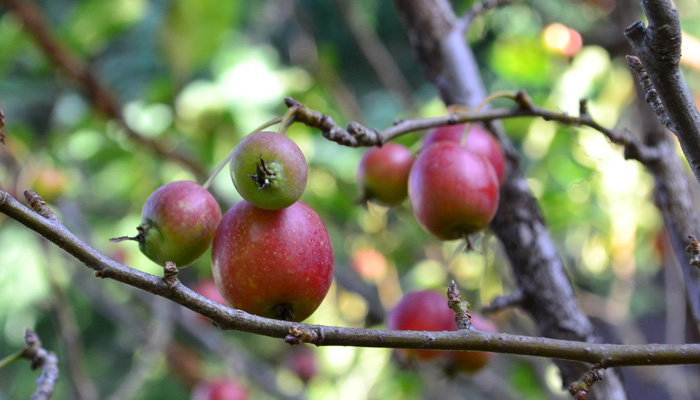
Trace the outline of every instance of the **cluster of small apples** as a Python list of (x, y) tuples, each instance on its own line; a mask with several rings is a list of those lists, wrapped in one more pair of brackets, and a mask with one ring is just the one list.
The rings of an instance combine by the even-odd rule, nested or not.
[(494, 217), (498, 206), (500, 185), (503, 179), (505, 166), (504, 154), (497, 140), (480, 125), (471, 126), (463, 146), (461, 142), (465, 133), (466, 126), (461, 124), (444, 126), (434, 129), (427, 134), (422, 149), (415, 160), (409, 150), (401, 144), (388, 143), (378, 148), (373, 148), (366, 152), (358, 167), (357, 180), (364, 199), (376, 201), (387, 206), (399, 205), (408, 194), (413, 212), (423, 228), (441, 240), (450, 240), (464, 238), (485, 229)]
[(332, 245), (324, 224), (312, 208), (299, 200), (305, 188), (308, 174), (306, 160), (298, 146), (284, 134), (273, 132), (258, 132), (248, 136), (239, 143), (232, 153), (230, 171), (234, 185), (244, 200), (237, 203), (222, 216), (217, 202), (205, 188), (191, 181), (171, 182), (159, 188), (147, 200), (142, 211), (142, 221), (135, 238), (118, 238), (137, 240), (141, 251), (160, 266), (171, 260), (180, 268), (189, 265), (212, 247), (212, 271), (217, 288), (223, 298), (230, 306), (259, 316), (296, 321), (304, 320), (313, 313), (323, 300), (331, 285), (334, 261)]
[[(387, 316), (387, 328), (397, 330), (434, 331), (456, 331), (455, 313), (448, 307), (448, 300), (446, 296), (438, 292), (429, 290), (410, 292), (405, 295)], [(474, 373), (485, 367), (494, 355), (490, 353), (471, 351), (437, 351), (410, 349), (396, 350), (401, 356), (409, 360), (425, 361), (430, 360), (441, 360), (446, 362), (450, 368), (469, 373)], [(471, 313), (471, 326), (479, 330), (493, 333), (497, 332), (495, 325), (480, 315)]]

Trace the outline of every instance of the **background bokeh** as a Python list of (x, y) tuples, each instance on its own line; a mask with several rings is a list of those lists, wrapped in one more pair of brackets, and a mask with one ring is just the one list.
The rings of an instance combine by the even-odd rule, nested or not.
[[(285, 112), (283, 97), (291, 96), (344, 124), (353, 120), (381, 129), (397, 119), (436, 116), (446, 113), (434, 87), (424, 78), (391, 2), (366, 0), (234, 1), (162, 0), (47, 0), (37, 2), (58, 40), (79, 56), (120, 101), (126, 124), (141, 135), (189, 155), (211, 171), (251, 129)], [(188, 399), (193, 385), (201, 379), (230, 375), (247, 387), (252, 399), (303, 396), (313, 399), (526, 398), (566, 398), (555, 368), (548, 360), (499, 355), (487, 369), (474, 376), (448, 375), (438, 364), (404, 365), (386, 349), (313, 347), (319, 371), (306, 385), (288, 366), (293, 349), (280, 340), (232, 332), (221, 332), (175, 305), (109, 280), (94, 279), (90, 270), (17, 223), (0, 214), (0, 358), (22, 348), (25, 327), (37, 330), (46, 347), (58, 353), (62, 375), (54, 398)], [(685, 308), (681, 283), (652, 197), (653, 179), (639, 163), (623, 160), (622, 151), (596, 131), (527, 118), (504, 121), (507, 134), (517, 144), (530, 188), (538, 200), (583, 307), (611, 340), (626, 343), (685, 341)], [(108, 238), (135, 234), (144, 200), (160, 185), (175, 180), (196, 179), (191, 171), (132, 141), (120, 125), (97, 112), (82, 86), (51, 63), (13, 13), (0, 0), (0, 107), (6, 115), (7, 144), (0, 147), (0, 187), (21, 199), (24, 188), (32, 188), (47, 199), (68, 228), (103, 253), (137, 269), (159, 275), (159, 268), (139, 253), (136, 243), (109, 243)], [(498, 243), (488, 232), (477, 239), (478, 253), (461, 254), (458, 242), (439, 242), (419, 227), (406, 202), (397, 208), (361, 207), (354, 174), (363, 151), (325, 141), (318, 131), (296, 124), (287, 131), (304, 152), (310, 165), (308, 186), (303, 197), (323, 218), (335, 247), (336, 279), (325, 301), (308, 322), (353, 327), (381, 327), (384, 315), (406, 291), (428, 288), (444, 291), (450, 279), (455, 279), (475, 310), (516, 287)], [(605, 127), (636, 129), (635, 81), (627, 66), (624, 27), (643, 16), (635, 2), (606, 0), (537, 0), (507, 5), (476, 19), (466, 37), (474, 48), (488, 92), (525, 89), (539, 106), (576, 114), (580, 97), (588, 97), (591, 114)], [(697, 370), (652, 367), (626, 370), (629, 392), (684, 400), (697, 392)], [(700, 4), (694, 0), (678, 0), (684, 33), (683, 70), (691, 88), (700, 88)], [(24, 361), (0, 370), (0, 399), (28, 398), (37, 376)], [(515, 309), (491, 316), (502, 331), (536, 336), (533, 324)], [(179, 274), (182, 282), (191, 286), (212, 276), (208, 254)], [(225, 169), (213, 183), (224, 210), (240, 200)], [(397, 140), (417, 151), (422, 135), (412, 133)], [(472, 1), (454, 1), (455, 9), (463, 13)], [(511, 106), (507, 100), (496, 100), (495, 106)]]

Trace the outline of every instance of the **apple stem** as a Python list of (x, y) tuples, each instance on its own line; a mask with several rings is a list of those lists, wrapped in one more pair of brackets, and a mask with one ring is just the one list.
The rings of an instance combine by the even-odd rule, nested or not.
[[(233, 154), (233, 149), (226, 157), (215, 169), (211, 175), (207, 180), (202, 186), (207, 191), (211, 185), (213, 181), (216, 177), (221, 171), (230, 161)], [(280, 123), (283, 119), (283, 117), (277, 117), (272, 119), (261, 125), (254, 130), (249, 133), (248, 135), (259, 132), (275, 124)]]
[(110, 238), (109, 241), (113, 243), (117, 243), (129, 240), (137, 241), (139, 240), (139, 236), (138, 235), (133, 237), (125, 236), (113, 238)]
[(274, 318), (287, 321), (291, 321), (295, 318), (295, 314), (292, 305), (288, 303), (282, 303), (275, 306), (274, 311)]
[[(512, 100), (517, 101), (517, 92), (509, 91), (500, 91), (492, 94), (483, 99), (475, 108), (475, 112), (478, 112), (488, 104), (488, 103), (497, 98), (508, 98)], [(472, 125), (472, 122), (468, 122), (465, 127), (465, 130), (462, 138), (459, 144), (463, 147), (465, 146), (468, 133)]]
[(295, 106), (291, 106), (287, 111), (282, 119), (278, 132), (282, 134), (286, 134), (286, 131), (288, 128), (294, 121), (296, 117), (296, 114), (299, 108)]

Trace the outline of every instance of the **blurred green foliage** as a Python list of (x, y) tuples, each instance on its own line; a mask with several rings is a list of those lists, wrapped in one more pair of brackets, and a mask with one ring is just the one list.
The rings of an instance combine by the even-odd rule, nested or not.
[[(385, 87), (344, 23), (336, 0), (214, 2), (190, 0), (46, 0), (38, 3), (59, 40), (67, 45), (121, 101), (126, 122), (138, 133), (192, 156), (211, 171), (250, 130), (285, 111), (283, 97), (292, 96), (343, 124), (355, 119), (381, 129), (399, 118), (442, 115), (446, 112), (431, 84), (426, 81), (390, 2), (358, 1), (351, 6), (371, 23), (371, 33), (392, 54), (420, 109), (407, 110), (393, 88)], [(0, 147), (0, 187), (19, 198), (24, 188), (33, 188), (46, 197), (69, 229), (105, 254), (145, 272), (162, 273), (130, 243), (110, 244), (108, 238), (134, 234), (143, 201), (159, 186), (172, 180), (195, 179), (191, 171), (134, 143), (117, 123), (97, 114), (83, 88), (51, 64), (15, 16), (0, 5), (0, 106), (7, 118), (7, 144)], [(625, 324), (666, 310), (660, 281), (665, 254), (661, 218), (651, 199), (652, 179), (638, 163), (624, 161), (620, 150), (595, 131), (531, 119), (504, 120), (506, 130), (519, 149), (529, 185), (539, 202), (559, 251), (582, 294), (583, 308), (610, 324)], [(0, 214), (0, 358), (22, 347), (24, 328), (37, 329), (47, 348), (58, 352), (62, 375), (54, 398), (76, 398), (61, 310), (73, 312), (83, 351), (82, 361), (101, 398), (115, 392), (131, 369), (145, 358), (144, 338), (117, 316), (124, 311), (147, 331), (154, 321), (152, 299), (117, 283), (92, 279), (89, 270), (19, 225)], [(619, 52), (595, 34), (602, 26), (623, 34), (611, 17), (610, 1), (538, 0), (503, 7), (476, 19), (467, 37), (474, 48), (489, 92), (525, 89), (540, 106), (577, 114), (579, 98), (588, 97), (592, 115), (607, 127), (634, 126), (634, 82)], [(310, 164), (309, 183), (303, 199), (323, 217), (334, 244), (337, 270), (364, 262), (357, 254), (364, 249), (375, 249), (385, 257), (376, 276), (361, 278), (378, 291), (382, 309), (389, 309), (403, 292), (423, 288), (442, 289), (454, 277), (475, 309), (516, 287), (500, 246), (489, 232), (476, 241), (481, 253), (461, 254), (458, 243), (439, 243), (418, 226), (407, 203), (394, 209), (359, 206), (354, 174), (363, 150), (343, 147), (323, 139), (320, 133), (295, 123), (288, 132), (304, 152)], [(494, 398), (478, 377), (448, 378), (437, 365), (406, 367), (387, 349), (315, 348), (321, 372), (306, 386), (281, 363), (291, 349), (278, 340), (226, 331), (227, 345), (266, 366), (279, 390), (291, 397), (305, 391), (308, 398), (367, 398), (400, 399), (441, 398), (457, 393), (466, 398)], [(490, 377), (522, 398), (539, 399), (561, 388), (549, 363), (501, 356), (489, 368)], [(365, 298), (335, 283), (325, 302), (308, 322), (364, 328), (370, 308)], [(188, 399), (191, 385), (172, 357), (160, 354), (134, 399)], [(274, 397), (247, 367), (227, 368), (220, 354), (214, 354), (177, 328), (171, 337), (194, 350), (201, 377), (232, 375), (248, 387), (253, 398)], [(29, 397), (37, 375), (20, 361), (0, 371), (0, 400)], [(537, 334), (522, 313), (507, 311), (493, 318), (504, 332)], [(694, 0), (677, 1), (687, 33), (700, 36), (700, 12)], [(240, 200), (225, 169), (212, 184), (225, 209)], [(207, 255), (179, 275), (188, 286), (212, 276)], [(582, 48), (564, 49), (573, 40), (547, 30), (554, 21), (574, 29), (584, 38)], [(398, 140), (417, 151), (421, 135), (412, 133)], [(598, 304), (615, 304), (617, 314), (595, 313)], [(685, 74), (691, 85), (700, 83), (692, 64)], [(456, 10), (465, 11), (472, 1), (454, 1)], [(496, 100), (495, 105), (509, 107), (508, 101)]]

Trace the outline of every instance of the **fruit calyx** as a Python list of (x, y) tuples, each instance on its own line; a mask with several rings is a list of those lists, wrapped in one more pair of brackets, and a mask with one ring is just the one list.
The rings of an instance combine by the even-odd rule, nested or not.
[(151, 224), (144, 224), (137, 226), (138, 234), (132, 237), (128, 236), (123, 236), (114, 238), (110, 238), (109, 241), (113, 243), (117, 243), (129, 240), (136, 241), (140, 244), (145, 243), (146, 232), (151, 228)]
[(295, 316), (294, 312), (293, 307), (290, 303), (282, 303), (275, 306), (274, 311), (273, 310), (275, 319), (283, 320), (286, 321), (290, 321), (294, 320)]
[(258, 186), (258, 190), (261, 190), (271, 185), (272, 185), (272, 181), (276, 176), (274, 171), (267, 167), (261, 154), (259, 157), (260, 161), (256, 165), (256, 175), (248, 174), (247, 176), (252, 179), (256, 182)]

